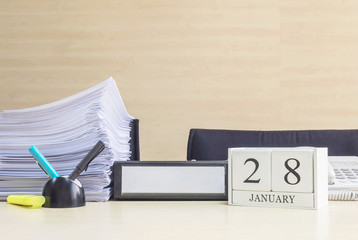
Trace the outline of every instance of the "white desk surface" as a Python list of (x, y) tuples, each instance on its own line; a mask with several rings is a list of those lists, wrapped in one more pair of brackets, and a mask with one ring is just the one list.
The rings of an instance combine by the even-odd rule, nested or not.
[(240, 239), (244, 240), (251, 239), (287, 239), (291, 240), (298, 239), (358, 239), (358, 202), (329, 202), (328, 206), (318, 210), (242, 207), (236, 206), (228, 206), (226, 202), (200, 201), (154, 201), (150, 202), (144, 201), (112, 201), (103, 203), (89, 203), (84, 207), (68, 209), (29, 209), (0, 202), (0, 239), (46, 239), (68, 239), (118, 239), (122, 240), (147, 239)]

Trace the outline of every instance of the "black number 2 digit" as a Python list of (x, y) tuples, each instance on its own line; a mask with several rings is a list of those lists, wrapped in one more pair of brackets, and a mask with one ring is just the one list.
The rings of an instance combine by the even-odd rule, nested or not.
[(257, 171), (259, 167), (259, 163), (256, 159), (252, 158), (247, 159), (244, 163), (244, 165), (248, 162), (253, 162), (255, 164), (255, 168), (253, 172), (244, 182), (245, 183), (259, 183), (261, 179), (254, 180), (250, 179), (256, 172)]

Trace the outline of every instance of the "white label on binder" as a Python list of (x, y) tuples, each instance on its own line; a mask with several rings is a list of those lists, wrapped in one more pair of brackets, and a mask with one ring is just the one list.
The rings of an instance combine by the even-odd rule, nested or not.
[(221, 166), (188, 166), (182, 167), (178, 166), (142, 166), (140, 167), (124, 166), (122, 168), (122, 194), (131, 193), (210, 193), (225, 193), (225, 168)]

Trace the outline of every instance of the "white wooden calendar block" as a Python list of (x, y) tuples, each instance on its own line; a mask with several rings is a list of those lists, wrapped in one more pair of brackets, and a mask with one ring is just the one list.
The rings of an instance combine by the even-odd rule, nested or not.
[(272, 150), (272, 191), (291, 192), (298, 192), (313, 193), (313, 164), (314, 166), (313, 157), (313, 149), (309, 149), (305, 150), (301, 149), (302, 150)]
[[(317, 209), (328, 204), (328, 182), (327, 165), (328, 163), (327, 148), (297, 147), (299, 148), (233, 148), (229, 149), (228, 160), (228, 204), (233, 205), (271, 207), (300, 208), (308, 208)], [(253, 180), (264, 179), (264, 182), (258, 181), (247, 183), (246, 179)], [(245, 168), (247, 163), (254, 164), (254, 168)], [(256, 159), (257, 163), (251, 160), (246, 163), (247, 159)], [(269, 174), (270, 182), (266, 179)]]
[(232, 169), (237, 174), (233, 175), (232, 182), (233, 189), (242, 190), (254, 190), (271, 191), (271, 151), (264, 149), (259, 149), (255, 151), (249, 151), (245, 149), (239, 149), (232, 153), (233, 158), (232, 163)]

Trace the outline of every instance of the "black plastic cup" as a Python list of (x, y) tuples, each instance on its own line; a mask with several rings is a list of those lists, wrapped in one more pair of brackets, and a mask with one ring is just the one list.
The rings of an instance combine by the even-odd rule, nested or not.
[(82, 184), (78, 181), (80, 185), (77, 184), (73, 181), (67, 178), (63, 177), (58, 177), (50, 179), (44, 186), (42, 194), (45, 198), (45, 202), (43, 207), (52, 208), (71, 208), (85, 206), (86, 200), (85, 202), (85, 197), (84, 190)]

